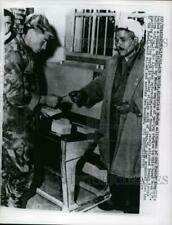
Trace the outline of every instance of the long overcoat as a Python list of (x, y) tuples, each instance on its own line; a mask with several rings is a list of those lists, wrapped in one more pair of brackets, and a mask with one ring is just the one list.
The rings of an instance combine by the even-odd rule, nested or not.
[[(103, 100), (101, 112), (100, 127), (100, 131), (103, 136), (100, 140), (99, 144), (102, 160), (108, 169), (110, 173), (123, 177), (127, 178), (140, 177), (141, 161), (141, 145), (142, 123), (142, 115), (143, 93), (144, 62), (144, 49), (141, 49), (130, 71), (125, 88), (124, 94), (121, 100), (123, 102), (127, 102), (131, 105), (133, 105), (137, 108), (136, 112), (131, 111), (125, 114), (120, 114), (118, 124), (117, 130), (114, 125), (117, 121), (112, 121), (112, 92), (113, 84), (115, 81), (115, 73), (117, 66), (118, 56), (114, 56), (109, 60), (107, 62), (104, 74), (100, 77), (90, 83), (85, 87), (82, 90), (86, 92), (89, 97), (89, 101), (87, 102), (87, 106), (91, 106), (100, 101)], [(115, 132), (118, 132), (115, 134), (116, 138), (115, 143), (113, 151), (113, 158), (111, 153), (112, 147), (111, 142), (114, 142), (110, 134)]]

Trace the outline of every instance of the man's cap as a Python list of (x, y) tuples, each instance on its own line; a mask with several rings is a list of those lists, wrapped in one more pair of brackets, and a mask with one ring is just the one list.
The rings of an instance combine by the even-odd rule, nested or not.
[(125, 19), (123, 18), (121, 19), (116, 21), (115, 26), (116, 32), (119, 29), (124, 29), (130, 31), (131, 31), (136, 35), (134, 36), (138, 37), (138, 41), (140, 42), (144, 36), (144, 28), (137, 20), (125, 18)]
[(30, 15), (26, 17), (25, 23), (25, 27), (26, 26), (29, 28), (39, 29), (42, 30), (43, 33), (46, 33), (52, 37), (53, 37), (52, 30), (48, 20), (44, 15), (40, 14), (30, 14)]

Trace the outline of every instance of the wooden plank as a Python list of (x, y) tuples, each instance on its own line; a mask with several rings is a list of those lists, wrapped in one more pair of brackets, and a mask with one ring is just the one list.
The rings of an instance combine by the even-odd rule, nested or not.
[(66, 60), (71, 60), (83, 62), (93, 63), (98, 64), (105, 65), (107, 60), (111, 58), (111, 56), (94, 55), (93, 55), (86, 53), (79, 53), (69, 52), (67, 53), (66, 54)]
[(95, 15), (96, 16), (114, 16), (117, 14), (115, 12), (113, 13), (114, 12), (110, 13), (111, 12), (107, 13), (103, 13), (97, 12), (91, 13), (93, 12), (89, 13), (91, 12), (88, 13), (79, 12), (75, 13), (75, 16), (83, 16), (83, 15), (88, 17), (91, 16)]
[(89, 144), (93, 141), (87, 140), (86, 141), (70, 142), (67, 143), (66, 148), (67, 153), (66, 154), (66, 161), (80, 157), (85, 153), (88, 148)]
[(56, 205), (61, 207), (62, 209), (63, 205), (63, 202), (62, 202), (59, 200), (50, 195), (43, 191), (39, 188), (37, 188), (36, 193), (49, 201)]
[(68, 193), (67, 176), (66, 161), (66, 142), (62, 140), (61, 141), (61, 148), (62, 152), (61, 167), (62, 184), (63, 200), (63, 211), (68, 211), (69, 207), (69, 198)]

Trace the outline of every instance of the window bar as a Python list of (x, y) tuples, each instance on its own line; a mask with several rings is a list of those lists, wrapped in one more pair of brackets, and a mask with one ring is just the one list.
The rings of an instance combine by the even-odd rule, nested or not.
[(87, 53), (89, 53), (90, 47), (90, 41), (91, 27), (91, 18), (93, 17), (89, 16), (89, 27), (88, 36), (88, 40)]
[(96, 53), (97, 55), (98, 47), (98, 39), (99, 31), (99, 27), (100, 17), (98, 15), (97, 20), (97, 25), (96, 38)]
[(106, 49), (107, 35), (107, 28), (108, 22), (108, 18), (106, 15), (105, 26), (105, 30), (104, 43), (104, 50), (103, 55), (107, 54), (106, 53)]
[(112, 41), (113, 39), (112, 48), (112, 57), (114, 55), (116, 47), (115, 44), (115, 32), (113, 32), (113, 37)]
[(91, 41), (91, 46), (90, 53), (93, 54), (94, 48), (95, 38), (95, 34), (96, 20), (96, 16), (95, 15), (91, 18), (93, 18), (92, 30)]
[(81, 52), (84, 46), (84, 41), (85, 27), (85, 16), (82, 16), (82, 41)]
[(76, 23), (76, 16), (74, 16), (74, 24), (73, 33), (73, 37), (72, 50), (74, 52), (75, 39), (75, 35)]

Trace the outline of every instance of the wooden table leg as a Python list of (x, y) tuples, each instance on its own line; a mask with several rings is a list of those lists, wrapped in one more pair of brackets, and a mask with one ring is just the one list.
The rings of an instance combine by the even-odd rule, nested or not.
[(69, 199), (68, 192), (67, 177), (66, 161), (66, 145), (67, 143), (63, 140), (61, 140), (61, 148), (62, 154), (61, 158), (62, 156), (61, 163), (61, 172), (62, 186), (63, 202), (63, 206), (62, 210), (65, 211), (69, 211)]

